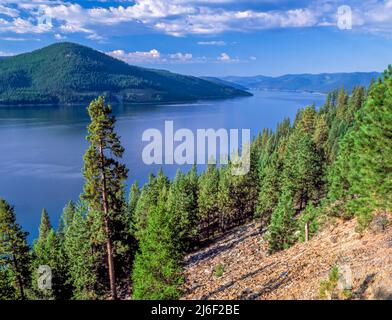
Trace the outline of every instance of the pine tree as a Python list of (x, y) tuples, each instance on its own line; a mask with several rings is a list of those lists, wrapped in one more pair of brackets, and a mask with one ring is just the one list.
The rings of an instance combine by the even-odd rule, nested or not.
[(152, 209), (147, 218), (146, 232), (143, 233), (139, 243), (139, 250), (136, 255), (134, 265), (132, 278), (133, 280), (133, 299), (153, 300), (160, 299), (176, 299), (180, 296), (179, 287), (183, 280), (181, 273), (181, 256), (176, 241), (173, 237), (173, 226), (170, 212), (167, 209), (167, 191), (165, 186), (160, 193), (157, 203)]
[(303, 242), (310, 240), (310, 239), (318, 230), (318, 222), (317, 220), (319, 212), (318, 211), (311, 202), (310, 202), (303, 211), (302, 211), (297, 223), (297, 227), (299, 232), (299, 240)]
[(199, 179), (198, 211), (198, 216), (199, 226), (198, 235), (199, 241), (203, 241), (207, 239), (210, 235), (212, 222), (215, 216), (219, 210), (218, 200), (219, 182), (219, 172), (217, 169), (215, 164), (209, 164), (206, 171), (202, 173)]
[(143, 186), (140, 193), (140, 196), (135, 209), (134, 215), (132, 219), (133, 230), (135, 230), (135, 236), (138, 241), (141, 238), (143, 233), (146, 229), (147, 223), (147, 219), (150, 211), (157, 203), (158, 197), (163, 188), (169, 189), (170, 184), (169, 180), (165, 175), (161, 167), (156, 178), (153, 174), (150, 174), (148, 183)]
[(193, 245), (193, 241), (197, 233), (198, 215), (198, 204), (199, 182), (199, 177), (198, 177), (196, 164), (194, 164), (187, 174), (186, 179), (187, 179), (187, 183), (189, 202), (189, 226), (188, 237), (187, 235), (189, 245)]
[(357, 115), (357, 129), (353, 134), (355, 161), (350, 161), (350, 171), (349, 180), (351, 187), (351, 192), (355, 195), (355, 199), (354, 203), (358, 214), (361, 227), (365, 227), (372, 219), (372, 211), (377, 209), (391, 212), (392, 206), (392, 146), (391, 142), (392, 138), (392, 65), (388, 69), (384, 74), (383, 82), (380, 80), (370, 88), (367, 100), (364, 106)]
[(275, 152), (271, 155), (265, 154), (264, 153), (260, 160), (259, 169), (260, 183), (257, 207), (256, 212), (257, 212), (257, 216), (261, 218), (262, 224), (263, 226), (267, 226), (269, 224), (271, 215), (277, 204), (279, 199), (281, 184), (280, 174), (282, 170), (283, 165), (278, 156), (277, 152)]
[(271, 222), (268, 228), (267, 238), (269, 245), (269, 251), (272, 253), (289, 247), (295, 242), (295, 238), (296, 222), (294, 216), (295, 214), (293, 198), (288, 190), (284, 190), (279, 200), (278, 205), (274, 211), (271, 218)]
[(74, 202), (73, 201), (69, 201), (64, 208), (59, 223), (57, 230), (57, 232), (58, 236), (63, 238), (66, 231), (69, 227), (71, 224), (76, 210), (76, 206)]
[(128, 205), (130, 218), (131, 217), (133, 217), (135, 213), (136, 208), (140, 195), (140, 191), (139, 186), (137, 181), (135, 181), (132, 185), (130, 189)]
[(184, 253), (189, 250), (193, 226), (191, 225), (191, 221), (194, 208), (194, 196), (191, 181), (179, 169), (170, 187), (167, 200), (167, 205), (168, 215), (171, 222), (173, 235), (172, 235), (174, 243), (178, 249), (178, 252)]
[(82, 197), (88, 204), (90, 222), (93, 228), (92, 236), (96, 254), (106, 255), (107, 268), (111, 297), (113, 299), (117, 299), (117, 282), (115, 270), (120, 270), (115, 264), (115, 256), (119, 260), (123, 260), (123, 256), (129, 253), (127, 248), (128, 244), (126, 238), (129, 224), (129, 220), (126, 213), (125, 196), (124, 188), (123, 184), (127, 177), (127, 168), (117, 160), (123, 157), (124, 150), (117, 135), (114, 131), (115, 120), (110, 105), (105, 105), (104, 97), (100, 97), (92, 102), (88, 108), (91, 121), (88, 127), (88, 134), (87, 139), (90, 145), (84, 157), (84, 175), (85, 179), (84, 192)]
[(318, 201), (323, 194), (324, 176), (321, 157), (318, 152), (317, 148), (310, 135), (299, 130), (296, 130), (290, 137), (287, 146), (284, 162), (282, 188), (286, 188), (292, 191), (295, 205), (301, 210), (305, 207), (309, 200)]
[[(68, 299), (70, 294), (69, 289), (66, 285), (67, 277), (66, 261), (62, 250), (63, 234), (61, 233), (56, 234), (52, 228), (49, 216), (45, 208), (42, 212), (41, 221), (39, 228), (39, 235), (38, 239), (34, 241), (32, 256), (33, 257), (32, 266), (33, 275), (32, 280), (32, 285), (36, 298), (41, 299)], [(52, 288), (38, 288), (38, 271), (40, 266), (48, 266), (51, 271), (51, 278)]]
[(1, 268), (0, 271), (0, 301), (3, 300), (15, 300), (16, 298), (16, 290), (12, 283), (13, 283), (13, 281), (11, 273), (9, 269), (7, 268)]
[(47, 211), (44, 207), (41, 214), (41, 221), (39, 229), (39, 239), (46, 239), (46, 238), (51, 230), (52, 230), (52, 225), (51, 225), (49, 216)]
[(23, 231), (19, 224), (16, 221), (14, 209), (4, 200), (0, 198), (0, 299), (26, 299), (31, 277), (30, 268), (30, 260), (29, 247), (26, 240), (28, 233)]
[(96, 270), (96, 265), (102, 261), (96, 261), (96, 257), (93, 253), (93, 246), (91, 242), (90, 229), (85, 218), (86, 212), (85, 206), (82, 202), (75, 209), (72, 221), (68, 228), (66, 230), (64, 238), (64, 251), (67, 257), (68, 263), (67, 273), (68, 277), (67, 284), (72, 287), (72, 299), (97, 299), (102, 289), (99, 286)]

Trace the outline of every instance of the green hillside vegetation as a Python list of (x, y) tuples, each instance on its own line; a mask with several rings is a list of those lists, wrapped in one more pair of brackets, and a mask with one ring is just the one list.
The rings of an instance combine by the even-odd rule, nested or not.
[[(121, 162), (123, 149), (115, 132), (115, 120), (108, 105), (100, 98), (91, 103), (88, 110), (91, 118), (87, 137), (89, 144), (85, 157), (84, 171), (85, 181), (84, 191), (78, 204), (69, 203), (66, 207), (58, 230), (53, 230), (46, 211), (43, 212), (39, 235), (30, 254), (25, 234), (16, 222), (14, 209), (2, 199), (0, 203), (0, 299), (102, 299), (113, 298), (156, 299), (178, 299), (182, 294), (179, 288), (183, 282), (182, 263), (185, 254), (214, 240), (229, 230), (254, 219), (260, 221), (271, 253), (286, 249), (300, 241), (306, 242), (316, 234), (324, 222), (357, 217), (359, 231), (367, 229), (375, 214), (390, 215), (392, 211), (392, 69), (390, 66), (382, 78), (372, 83), (368, 89), (356, 86), (350, 96), (344, 89), (332, 91), (321, 108), (309, 106), (299, 110), (293, 123), (286, 119), (279, 123), (275, 131), (265, 130), (254, 139), (251, 145), (251, 163), (249, 173), (240, 177), (231, 174), (232, 164), (221, 167), (211, 165), (198, 175), (195, 165), (186, 175), (180, 171), (171, 182), (161, 169), (157, 176), (150, 175), (148, 182), (140, 188), (136, 182), (132, 185), (129, 200), (125, 198), (124, 186), (127, 170)], [(53, 271), (53, 289), (43, 292), (36, 289), (36, 265), (49, 264)]]
[(372, 79), (382, 76), (382, 74), (377, 72), (353, 72), (351, 73), (333, 73), (311, 74), (290, 74), (276, 77), (264, 76), (254, 76), (246, 77), (234, 76), (224, 77), (223, 80), (240, 85), (247, 88), (266, 90), (280, 90), (297, 91), (318, 92), (327, 93), (339, 87), (344, 87), (347, 91), (351, 93), (355, 86), (361, 86), (368, 87)]
[(194, 77), (181, 75), (162, 70), (149, 69), (133, 66), (87, 47), (72, 43), (59, 43), (28, 53), (15, 56), (0, 60), (0, 104), (32, 104), (87, 103), (99, 95), (105, 96), (108, 101), (116, 102), (120, 101), (133, 103), (140, 102), (169, 102), (203, 99), (217, 99), (251, 95), (247, 92), (226, 85), (214, 83)]

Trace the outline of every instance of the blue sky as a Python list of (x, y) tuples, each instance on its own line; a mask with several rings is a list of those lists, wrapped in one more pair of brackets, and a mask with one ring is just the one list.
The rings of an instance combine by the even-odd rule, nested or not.
[[(364, 1), (342, 0), (313, 0), (309, 1), (269, 0), (114, 0), (77, 1), (52, 0), (0, 0), (0, 55), (11, 55), (33, 50), (59, 41), (70, 41), (84, 44), (133, 64), (154, 68), (161, 68), (192, 75), (278, 75), (292, 73), (348, 72), (355, 71), (382, 71), (392, 60), (392, 0), (370, 0)], [(348, 17), (351, 22), (351, 29), (341, 28), (347, 26)]]

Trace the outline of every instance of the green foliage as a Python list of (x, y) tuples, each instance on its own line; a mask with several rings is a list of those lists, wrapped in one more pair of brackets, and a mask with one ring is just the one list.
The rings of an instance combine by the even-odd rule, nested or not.
[(224, 265), (220, 263), (219, 264), (215, 266), (215, 275), (216, 277), (220, 277), (223, 276), (224, 270)]
[(24, 300), (27, 296), (27, 291), (30, 286), (30, 280), (31, 276), (30, 269), (30, 261), (29, 247), (26, 241), (28, 233), (24, 232), (16, 220), (14, 209), (4, 200), (0, 198), (0, 290), (0, 295), (1, 299), (8, 299), (12, 300), (19, 299)]
[[(32, 286), (35, 298), (40, 299), (65, 299), (69, 298), (70, 294), (66, 285), (67, 279), (67, 274), (65, 257), (62, 248), (63, 234), (56, 234), (51, 225), (48, 212), (44, 209), (41, 216), (41, 223), (39, 229), (39, 235), (38, 239), (34, 241), (32, 255), (33, 259), (32, 264)], [(38, 270), (40, 266), (48, 266), (51, 270), (52, 279), (51, 277), (52, 289), (44, 289), (38, 288)]]
[(211, 232), (212, 228), (210, 228), (211, 223), (212, 225), (213, 218), (219, 210), (218, 203), (219, 179), (219, 172), (214, 164), (210, 164), (205, 172), (202, 173), (199, 179), (198, 209), (198, 233), (199, 241), (205, 240), (205, 238), (208, 238)]
[(168, 218), (172, 226), (173, 235), (172, 236), (174, 244), (177, 247), (176, 252), (181, 253), (187, 251), (190, 247), (191, 236), (195, 235), (194, 226), (192, 223), (192, 219), (194, 222), (194, 217), (192, 217), (192, 213), (194, 213), (195, 205), (194, 191), (192, 181), (189, 177), (184, 175), (181, 171), (178, 171), (171, 185), (168, 193), (167, 202)]
[(305, 230), (306, 224), (308, 227), (308, 233), (309, 239), (315, 234), (317, 233), (319, 225), (317, 220), (320, 213), (319, 213), (318, 209), (314, 207), (313, 203), (308, 203), (308, 204), (298, 219), (297, 223), (297, 227), (299, 232), (299, 240), (303, 242), (306, 240), (305, 234)]
[[(76, 205), (70, 201), (64, 209), (57, 232), (53, 230), (46, 209), (42, 214), (39, 236), (35, 242), (31, 256), (26, 241), (26, 235), (16, 223), (13, 209), (4, 201), (0, 200), (0, 299), (13, 299), (29, 297), (44, 299), (104, 299), (115, 296), (114, 287), (124, 297), (131, 289), (134, 299), (176, 299), (181, 296), (180, 287), (183, 282), (182, 263), (185, 254), (254, 217), (261, 220), (263, 229), (267, 228), (266, 238), (271, 253), (288, 248), (296, 242), (305, 240), (305, 225), (310, 238), (316, 234), (321, 223), (331, 216), (349, 218), (357, 214), (361, 229), (368, 225), (375, 210), (390, 213), (392, 200), (392, 147), (390, 142), (392, 135), (392, 66), (385, 74), (384, 79), (373, 83), (368, 93), (361, 87), (354, 88), (350, 96), (343, 88), (329, 94), (325, 104), (318, 111), (312, 106), (299, 110), (292, 126), (287, 118), (279, 124), (274, 132), (266, 129), (253, 140), (250, 146), (250, 171), (243, 176), (233, 175), (234, 161), (219, 167), (211, 163), (199, 177), (195, 166), (186, 174), (179, 171), (171, 182), (161, 169), (156, 176), (151, 174), (147, 183), (140, 188), (136, 182), (131, 187), (128, 202), (125, 198), (124, 184), (128, 171), (120, 161), (124, 151), (114, 130), (115, 121), (110, 108), (101, 97), (91, 103), (88, 110), (91, 118), (88, 136), (89, 147), (85, 155), (84, 174), (86, 180), (80, 204)], [(337, 292), (338, 270), (334, 268), (327, 279), (320, 284), (320, 296), (330, 298), (350, 298), (351, 291)], [(36, 269), (43, 264), (49, 265), (53, 272), (53, 289), (47, 292), (36, 290)], [(224, 265), (218, 264), (215, 268), (215, 276), (223, 276)], [(14, 80), (22, 86), (24, 80), (23, 74), (18, 74)], [(173, 75), (154, 70), (163, 77)]]
[(347, 300), (351, 299), (353, 293), (351, 289), (338, 289), (339, 273), (339, 268), (335, 265), (330, 271), (327, 279), (320, 282), (319, 294), (319, 298), (325, 300), (325, 299), (332, 300)]
[(355, 162), (351, 160), (349, 180), (351, 187), (351, 192), (356, 196), (353, 205), (357, 213), (361, 227), (366, 227), (373, 218), (372, 213), (375, 209), (392, 212), (392, 146), (391, 142), (392, 132), (392, 65), (385, 73), (383, 81), (380, 80), (371, 87), (365, 105), (357, 114), (357, 130), (354, 131), (353, 136), (354, 145), (352, 150), (355, 157)]
[(180, 253), (178, 248), (177, 237), (174, 233), (172, 223), (173, 217), (166, 204), (168, 195), (166, 187), (163, 187), (158, 197), (157, 204), (150, 210), (146, 223), (146, 232), (142, 233), (141, 239), (139, 241), (139, 250), (136, 255), (135, 260), (132, 277), (133, 281), (133, 295), (134, 299), (152, 300), (161, 299), (176, 299), (180, 296), (179, 287), (183, 281), (181, 266)]
[(68, 285), (72, 286), (72, 299), (97, 299), (102, 290), (97, 280), (96, 266), (101, 261), (96, 260), (96, 256), (92, 254), (93, 245), (92, 245), (90, 232), (91, 231), (85, 218), (86, 212), (85, 205), (82, 203), (77, 206), (71, 223), (65, 232), (64, 245), (64, 251), (67, 257)]
[(194, 100), (204, 98), (211, 99), (250, 95), (249, 93), (224, 84), (215, 83), (198, 78), (179, 75), (165, 71), (148, 69), (129, 65), (93, 49), (72, 43), (58, 43), (33, 52), (14, 56), (0, 61), (0, 104), (33, 104), (42, 103), (46, 104), (65, 103), (87, 103), (97, 96), (102, 95), (113, 101), (136, 102), (153, 102)]
[(131, 259), (132, 238), (129, 232), (130, 219), (125, 199), (124, 184), (128, 171), (124, 164), (120, 163), (124, 150), (117, 135), (114, 130), (115, 120), (110, 105), (106, 105), (103, 96), (91, 102), (88, 110), (91, 120), (88, 126), (88, 137), (89, 147), (84, 157), (84, 172), (85, 181), (82, 199), (87, 203), (89, 211), (87, 217), (89, 222), (91, 241), (93, 248), (93, 253), (98, 261), (105, 261), (105, 255), (109, 265), (100, 265), (96, 267), (99, 282), (103, 287), (107, 282), (107, 277), (103, 275), (108, 273), (112, 299), (116, 299), (116, 274), (119, 279), (126, 279), (129, 275), (129, 266)]
[(294, 217), (295, 213), (293, 205), (293, 199), (291, 194), (288, 190), (284, 190), (280, 197), (279, 202), (271, 217), (271, 222), (268, 228), (267, 238), (269, 245), (269, 251), (272, 253), (289, 247), (295, 242), (295, 238), (296, 222)]
[(319, 293), (319, 297), (322, 299), (336, 299), (337, 297), (337, 285), (339, 278), (339, 270), (337, 266), (334, 266), (331, 270), (328, 276), (328, 280), (322, 280), (320, 283)]

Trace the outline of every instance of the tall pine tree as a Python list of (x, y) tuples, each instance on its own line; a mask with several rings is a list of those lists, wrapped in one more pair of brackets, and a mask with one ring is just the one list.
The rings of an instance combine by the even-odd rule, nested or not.
[(84, 157), (84, 171), (85, 183), (82, 198), (88, 203), (89, 215), (93, 229), (92, 233), (94, 248), (97, 255), (106, 254), (107, 268), (111, 298), (117, 300), (117, 285), (115, 259), (121, 264), (123, 256), (128, 254), (127, 245), (127, 234), (129, 223), (125, 202), (123, 184), (127, 177), (127, 168), (118, 161), (123, 157), (124, 149), (121, 145), (118, 135), (114, 132), (115, 118), (112, 114), (112, 109), (110, 105), (106, 105), (103, 97), (100, 97), (89, 104), (88, 111), (91, 121), (88, 127), (88, 134), (87, 139), (90, 145)]

